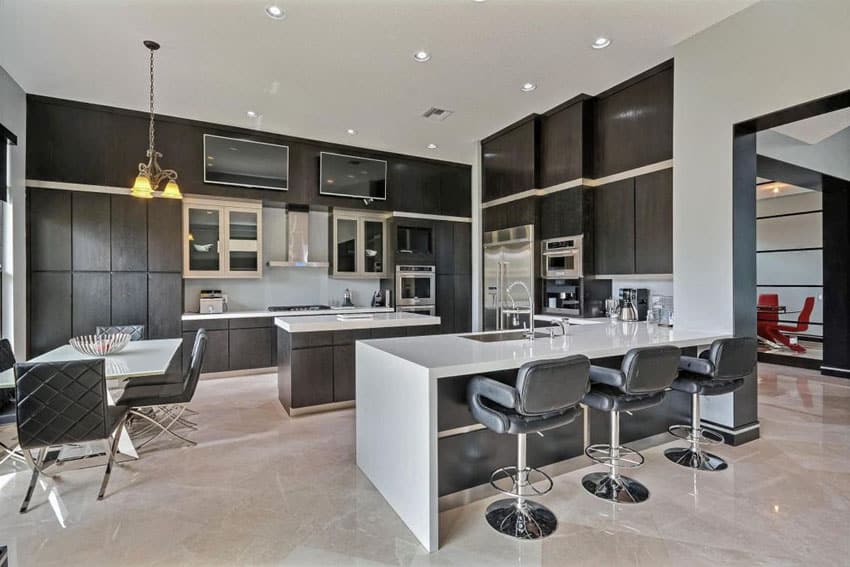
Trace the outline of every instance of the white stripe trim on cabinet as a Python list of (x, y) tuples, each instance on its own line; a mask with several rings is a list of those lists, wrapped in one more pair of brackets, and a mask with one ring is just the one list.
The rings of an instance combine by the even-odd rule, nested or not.
[(481, 208), (487, 208), (535, 196), (543, 196), (580, 186), (596, 187), (618, 181), (672, 168), (674, 163), (671, 159), (595, 179), (589, 178), (577, 178), (569, 181), (543, 188), (533, 188), (508, 196), (483, 202)]
[(412, 218), (419, 219), (443, 221), (461, 222), (472, 223), (472, 217), (464, 217), (432, 214), (407, 212), (403, 211), (393, 211), (391, 216), (402, 218)]

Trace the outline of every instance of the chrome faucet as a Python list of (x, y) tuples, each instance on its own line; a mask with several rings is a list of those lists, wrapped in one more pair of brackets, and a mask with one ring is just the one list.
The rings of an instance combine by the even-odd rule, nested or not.
[[(524, 282), (518, 280), (511, 283), (506, 289), (507, 295), (512, 304), (512, 308), (510, 312), (513, 316), (512, 325), (519, 326), (519, 320), (517, 315), (522, 314), (529, 314), (529, 323), (530, 329), (523, 324), (525, 338), (531, 341), (535, 339), (534, 322), (534, 302), (532, 293)], [(529, 306), (528, 308), (521, 308), (517, 307), (516, 302), (512, 296), (511, 291), (515, 286), (519, 286), (523, 288), (527, 295)]]

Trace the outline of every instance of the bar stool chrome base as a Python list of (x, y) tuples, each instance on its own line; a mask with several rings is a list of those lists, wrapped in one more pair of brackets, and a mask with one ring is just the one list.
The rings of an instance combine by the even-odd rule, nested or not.
[(701, 450), (689, 447), (687, 448), (673, 448), (665, 450), (664, 455), (671, 461), (679, 465), (702, 471), (720, 471), (726, 469), (728, 465), (725, 460), (713, 454)]
[(520, 539), (531, 540), (543, 538), (553, 533), (557, 527), (557, 520), (553, 512), (539, 503), (529, 500), (519, 500), (514, 498), (500, 499), (488, 506), (485, 516), (487, 522), (495, 530), (505, 535)]
[(641, 483), (631, 478), (617, 474), (613, 476), (608, 473), (598, 472), (589, 474), (583, 477), (582, 484), (587, 491), (597, 497), (614, 503), (629, 504), (645, 502), (649, 497), (649, 490)]

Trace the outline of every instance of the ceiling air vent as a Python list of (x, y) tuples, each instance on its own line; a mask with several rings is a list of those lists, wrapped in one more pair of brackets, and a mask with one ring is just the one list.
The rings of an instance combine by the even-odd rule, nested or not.
[(439, 122), (443, 121), (451, 115), (454, 111), (432, 107), (431, 107), (422, 114), (423, 117), (431, 121)]

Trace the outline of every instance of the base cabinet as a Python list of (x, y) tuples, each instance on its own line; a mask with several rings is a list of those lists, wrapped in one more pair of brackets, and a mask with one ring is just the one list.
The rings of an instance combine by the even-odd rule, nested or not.
[(273, 317), (218, 319), (184, 321), (182, 325), (183, 335), (183, 371), (187, 371), (197, 330), (204, 328), (209, 336), (202, 373), (209, 373), (267, 368), (277, 366), (277, 350), (275, 330)]
[(334, 346), (333, 353), (333, 401), (337, 402), (354, 400), (355, 396), (355, 349), (354, 344)]

